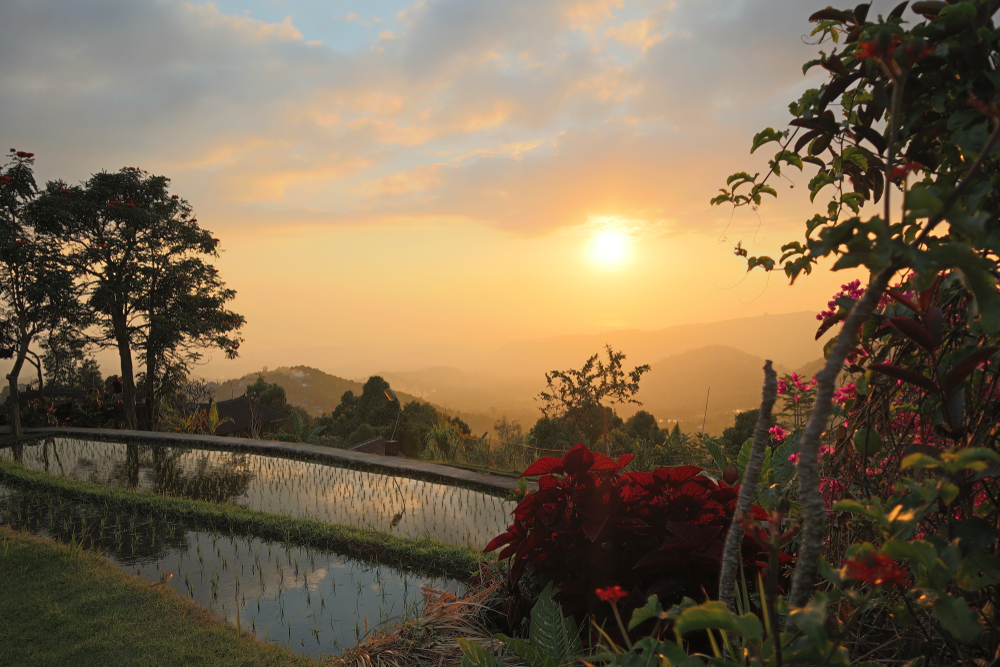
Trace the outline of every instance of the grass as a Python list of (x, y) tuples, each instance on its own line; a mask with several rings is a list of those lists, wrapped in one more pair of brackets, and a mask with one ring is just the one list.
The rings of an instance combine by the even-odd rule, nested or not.
[(0, 483), (48, 493), (72, 500), (80, 501), (114, 512), (140, 512), (183, 523), (190, 528), (212, 530), (226, 534), (252, 535), (261, 538), (334, 551), (349, 556), (380, 563), (400, 569), (449, 577), (465, 581), (477, 570), (484, 556), (474, 548), (456, 546), (434, 539), (408, 539), (377, 531), (304, 519), (296, 519), (231, 505), (141, 493), (53, 476), (42, 472), (29, 470), (11, 462), (0, 460)]
[(0, 655), (0, 664), (12, 666), (184, 665), (191, 666), (259, 665), (263, 666), (316, 665), (314, 661), (246, 636), (240, 637), (235, 628), (163, 586), (151, 586), (138, 577), (125, 573), (100, 555), (30, 536), (0, 525)]

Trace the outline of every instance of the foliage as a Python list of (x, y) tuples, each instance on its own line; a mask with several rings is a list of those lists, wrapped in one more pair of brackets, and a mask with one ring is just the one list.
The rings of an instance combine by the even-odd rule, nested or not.
[(585, 441), (585, 436), (577, 424), (566, 420), (544, 416), (535, 423), (529, 433), (529, 437), (537, 447), (544, 450), (565, 451), (581, 441)]
[(380, 432), (377, 428), (368, 424), (361, 424), (357, 429), (348, 435), (345, 441), (345, 448), (350, 448), (358, 444), (379, 436)]
[(253, 401), (277, 411), (287, 413), (292, 411), (288, 404), (285, 389), (278, 384), (267, 382), (262, 375), (259, 375), (254, 383), (247, 386), (245, 390), (245, 395)]
[(389, 383), (379, 376), (371, 376), (364, 385), (360, 396), (355, 396), (354, 392), (349, 390), (342, 395), (340, 403), (331, 414), (320, 418), (320, 423), (328, 426), (328, 431), (333, 435), (347, 437), (365, 423), (377, 429), (387, 426), (392, 427), (397, 417), (399, 408), (396, 403), (387, 397), (385, 392), (390, 388)]
[[(37, 342), (43, 333), (53, 331), (77, 315), (74, 275), (62, 264), (59, 236), (33, 223), (28, 214), (36, 189), (33, 173), (34, 154), (12, 150), (13, 157), (0, 168), (0, 345), (7, 358), (13, 358), (13, 365), (7, 376), (10, 393), (9, 403), (10, 407), (9, 422), (14, 435), (21, 435), (18, 377), (33, 343)], [(39, 366), (39, 383), (43, 377)]]
[[(553, 580), (559, 592), (556, 596), (567, 615), (588, 613), (599, 620), (608, 616), (593, 593), (596, 589), (616, 585), (631, 593), (625, 607), (640, 605), (649, 595), (656, 594), (665, 600), (678, 601), (685, 595), (701, 596), (701, 590), (716, 591), (725, 530), (731, 521), (739, 490), (702, 476), (696, 467), (660, 468), (650, 472), (621, 472), (633, 458), (629, 454), (613, 460), (580, 444), (560, 458), (544, 457), (527, 469), (522, 476), (540, 476), (538, 491), (527, 495), (514, 510), (514, 519), (507, 531), (490, 542), (485, 551), (500, 549), (499, 559), (512, 558), (511, 576), (514, 583), (528, 570)], [(751, 540), (744, 541), (746, 566), (753, 569), (758, 549)], [(766, 516), (758, 507), (754, 512)]]
[(641, 376), (649, 370), (649, 365), (638, 366), (626, 374), (622, 367), (625, 355), (606, 346), (607, 362), (601, 360), (598, 353), (590, 357), (580, 370), (552, 371), (545, 374), (548, 389), (537, 396), (544, 404), (541, 410), (545, 417), (563, 419), (574, 425), (587, 437), (587, 441), (593, 446), (612, 429), (622, 424), (610, 407), (603, 404), (606, 399), (614, 403), (641, 403), (635, 398)]
[(626, 435), (634, 440), (644, 440), (652, 444), (663, 444), (667, 436), (660, 428), (656, 419), (652, 414), (644, 410), (639, 410), (634, 415), (624, 422), (622, 430)]
[(61, 239), (61, 258), (81, 278), (85, 303), (101, 333), (95, 342), (117, 348), (120, 357), (126, 425), (138, 426), (132, 355), (134, 351), (146, 369), (146, 399), (150, 421), (155, 424), (159, 406), (157, 392), (162, 388), (161, 375), (172, 368), (188, 366), (200, 360), (203, 347), (219, 347), (229, 358), (235, 357), (241, 341), (238, 334), (245, 320), (224, 307), (236, 294), (225, 286), (208, 260), (218, 256), (219, 240), (200, 227), (187, 202), (168, 192), (169, 179), (134, 168), (123, 168), (116, 173), (98, 172), (80, 186), (68, 186), (60, 181), (50, 182), (28, 211), (35, 226)]
[(739, 412), (735, 417), (733, 426), (724, 429), (721, 437), (724, 442), (723, 449), (729, 459), (735, 460), (747, 439), (753, 438), (759, 416), (759, 408)]

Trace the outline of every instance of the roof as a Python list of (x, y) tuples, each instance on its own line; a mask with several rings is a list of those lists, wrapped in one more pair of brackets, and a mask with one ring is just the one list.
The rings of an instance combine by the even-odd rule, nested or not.
[(255, 421), (258, 427), (285, 419), (288, 415), (252, 400), (245, 396), (228, 400), (220, 401), (215, 404), (218, 410), (219, 419), (223, 422), (216, 428), (215, 435), (227, 435), (245, 430), (252, 430)]

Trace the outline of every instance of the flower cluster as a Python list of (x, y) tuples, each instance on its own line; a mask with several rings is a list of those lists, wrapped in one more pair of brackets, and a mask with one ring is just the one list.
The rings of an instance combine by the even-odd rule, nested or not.
[(820, 321), (824, 321), (837, 316), (839, 310), (838, 299), (845, 296), (855, 301), (859, 300), (865, 291), (861, 286), (860, 280), (857, 279), (841, 286), (841, 291), (836, 294), (827, 304), (827, 310), (821, 311), (815, 318)]
[(909, 580), (905, 571), (896, 564), (894, 560), (882, 554), (867, 553), (855, 560), (845, 561), (846, 575), (854, 579), (875, 585), (898, 585), (905, 586), (909, 584)]
[(774, 425), (769, 429), (769, 433), (775, 441), (780, 442), (784, 440), (787, 436), (787, 432), (784, 428), (779, 425)]

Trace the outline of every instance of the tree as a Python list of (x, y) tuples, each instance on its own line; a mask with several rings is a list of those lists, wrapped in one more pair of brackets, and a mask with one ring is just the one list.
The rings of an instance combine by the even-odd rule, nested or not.
[(577, 425), (568, 421), (546, 417), (542, 417), (535, 424), (529, 432), (529, 437), (537, 448), (548, 450), (567, 450), (580, 443), (585, 441), (585, 437)]
[(645, 441), (651, 444), (663, 444), (666, 438), (666, 434), (661, 430), (655, 417), (647, 411), (643, 410), (637, 412), (624, 423), (623, 430), (626, 435), (634, 440), (641, 441)]
[(418, 457), (424, 448), (428, 435), (440, 421), (441, 417), (437, 411), (431, 404), (415, 400), (406, 404), (403, 408), (399, 426), (396, 436), (402, 454), (412, 458)]
[(11, 160), (0, 169), (0, 345), (13, 360), (13, 365), (8, 375), (11, 434), (17, 436), (21, 435), (18, 379), (25, 360), (31, 355), (37, 365), (40, 389), (42, 381), (42, 365), (30, 348), (43, 332), (55, 329), (77, 311), (73, 275), (62, 264), (59, 240), (57, 236), (35, 226), (25, 214), (35, 195), (36, 188), (32, 170), (34, 154), (16, 151)]
[[(739, 412), (735, 417), (733, 426), (724, 429), (722, 436), (724, 443), (724, 449), (730, 460), (735, 461), (744, 443), (754, 436), (760, 412), (759, 408)], [(774, 420), (770, 419), (768, 426), (772, 426)]]
[(279, 412), (290, 413), (291, 409), (287, 401), (287, 397), (285, 389), (276, 383), (268, 383), (262, 375), (258, 375), (256, 381), (252, 384), (247, 386), (245, 392), (246, 396), (256, 402)]
[[(791, 281), (808, 272), (823, 258), (836, 257), (833, 270), (864, 267), (871, 272), (867, 288), (838, 298), (819, 333), (842, 322), (840, 333), (828, 346), (824, 368), (817, 374), (815, 403), (799, 440), (798, 475), (803, 527), (799, 557), (788, 600), (794, 606), (804, 606), (815, 587), (819, 557), (826, 534), (826, 508), (820, 492), (819, 448), (831, 414), (837, 376), (859, 351), (857, 337), (882, 301), (894, 276), (908, 276), (909, 289), (925, 294), (945, 273), (956, 273), (973, 297), (964, 327), (981, 346), (996, 342), (1000, 334), (1000, 292), (997, 288), (1000, 262), (1000, 175), (996, 150), (1000, 136), (1000, 80), (994, 75), (1000, 55), (1000, 37), (992, 21), (1000, 0), (976, 0), (962, 3), (920, 2), (912, 8), (925, 18), (909, 27), (903, 23), (904, 2), (884, 17), (868, 20), (869, 4), (843, 10), (828, 8), (812, 15), (820, 42), (831, 42), (833, 51), (807, 63), (804, 69), (822, 65), (831, 78), (818, 89), (809, 89), (789, 107), (794, 117), (786, 130), (765, 129), (754, 137), (751, 152), (773, 141), (780, 144), (765, 176), (735, 173), (712, 203), (758, 207), (764, 194), (778, 195), (767, 182), (785, 167), (818, 168), (809, 185), (812, 201), (828, 186), (834, 187), (825, 207), (806, 222), (804, 239), (783, 245), (781, 260), (750, 256), (737, 244), (736, 252), (747, 260), (749, 270), (782, 268)], [(882, 363), (875, 371), (899, 379), (906, 377), (933, 389), (929, 401), (940, 401), (944, 416), (950, 403), (958, 407), (964, 386), (946, 382), (947, 391), (906, 368), (895, 370)], [(925, 349), (932, 349), (940, 310), (910, 324), (897, 317), (887, 336), (897, 331)], [(945, 418), (938, 427), (959, 445), (969, 435)], [(862, 217), (862, 206), (880, 204), (869, 216)], [(902, 194), (902, 205), (893, 205), (893, 190)], [(905, 294), (889, 292), (889, 299), (908, 299)], [(957, 366), (940, 370), (944, 374), (962, 370)]]
[(215, 346), (234, 359), (242, 339), (237, 336), (245, 320), (224, 307), (236, 294), (222, 284), (217, 271), (207, 260), (218, 256), (219, 240), (198, 225), (188, 202), (168, 192), (169, 179), (134, 168), (124, 168), (117, 172), (95, 174), (81, 186), (69, 186), (59, 181), (48, 183), (45, 192), (31, 205), (31, 215), (37, 227), (64, 240), (63, 259), (81, 277), (85, 300), (99, 331), (93, 341), (119, 350), (126, 425), (137, 428), (135, 376), (132, 357), (135, 352), (144, 366), (146, 400), (151, 422), (156, 422), (157, 393), (167, 372), (186, 369), (201, 358), (201, 349)]
[(650, 369), (649, 365), (638, 366), (626, 375), (622, 368), (623, 354), (606, 345), (607, 363), (601, 360), (599, 354), (591, 356), (580, 370), (552, 371), (546, 374), (547, 390), (540, 393), (538, 398), (545, 403), (541, 409), (544, 417), (570, 420), (588, 437), (591, 447), (612, 428), (618, 425), (613, 422), (618, 418), (611, 407), (603, 405), (606, 399), (613, 403), (627, 403), (642, 404), (635, 398), (641, 376)]

